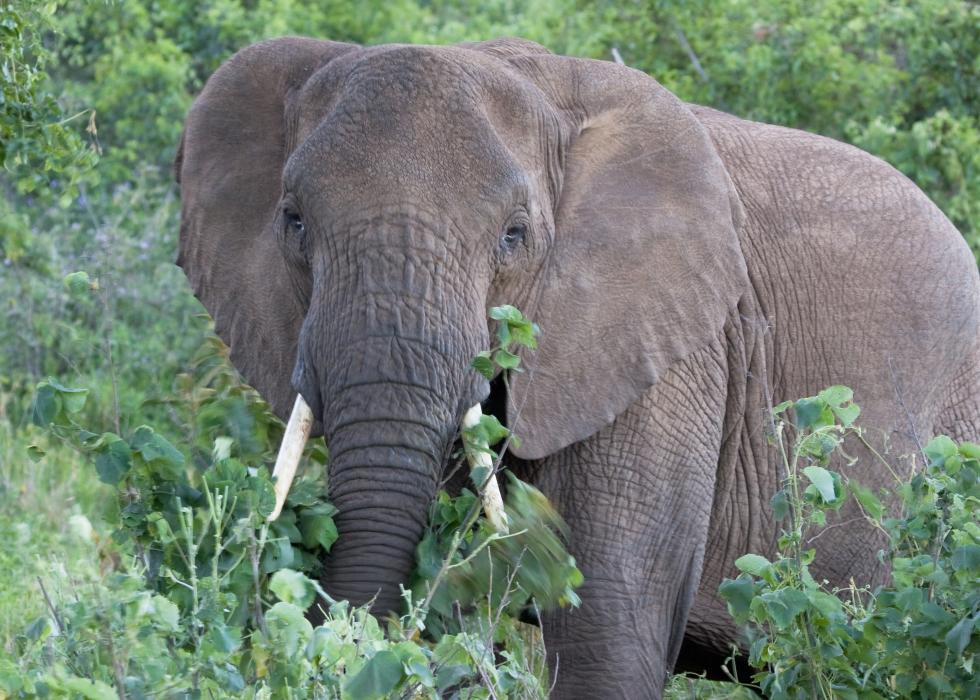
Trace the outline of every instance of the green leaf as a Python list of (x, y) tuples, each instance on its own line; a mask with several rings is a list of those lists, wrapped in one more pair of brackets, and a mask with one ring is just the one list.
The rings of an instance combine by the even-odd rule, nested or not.
[(944, 640), (947, 646), (957, 658), (961, 657), (968, 646), (970, 641), (974, 624), (974, 617), (967, 615), (957, 622), (949, 632), (945, 635)]
[(770, 568), (771, 562), (763, 556), (749, 553), (740, 557), (735, 562), (735, 566), (741, 571), (755, 576), (760, 577)]
[(180, 618), (178, 606), (162, 595), (154, 595), (152, 599), (153, 607), (152, 619), (155, 625), (159, 628), (169, 632), (178, 632), (180, 629)]
[(483, 414), (477, 424), (464, 431), (464, 441), (468, 448), (477, 448), (492, 447), (509, 435), (510, 431), (500, 423), (496, 416), (489, 414)]
[(511, 305), (502, 305), (490, 309), (489, 314), (489, 318), (499, 321), (504, 321), (514, 323), (520, 323), (526, 321), (522, 313), (515, 307)]
[(118, 700), (118, 695), (110, 686), (99, 680), (92, 680), (74, 676), (66, 678), (58, 679), (55, 683), (62, 689), (71, 693), (76, 693), (87, 700)]
[(810, 430), (829, 426), (834, 424), (834, 415), (829, 405), (823, 400), (817, 397), (799, 399), (794, 406), (798, 425), (801, 430)]
[(763, 593), (760, 598), (770, 618), (778, 629), (787, 629), (796, 616), (805, 610), (809, 605), (809, 601), (805, 593), (793, 588), (784, 588), (775, 591)]
[(118, 484), (131, 468), (131, 450), (128, 444), (118, 436), (112, 433), (104, 433), (96, 444), (95, 468), (100, 481), (111, 485)]
[(319, 504), (312, 507), (302, 509), (299, 514), (299, 528), (302, 535), (302, 541), (305, 548), (312, 549), (318, 545), (327, 552), (339, 536), (336, 525), (332, 516), (336, 512), (336, 508), (328, 504)]
[(156, 542), (166, 545), (175, 542), (176, 538), (169, 523), (161, 512), (155, 512), (147, 516), (147, 526), (150, 533)]
[(496, 369), (492, 360), (490, 351), (483, 351), (474, 357), (471, 363), (471, 367), (489, 380), (493, 378)]
[(844, 403), (851, 401), (853, 397), (853, 392), (849, 387), (842, 385), (836, 385), (827, 388), (818, 393), (818, 397), (824, 400), (831, 406), (839, 406)]
[(541, 332), (537, 324), (529, 323), (513, 325), (510, 326), (511, 343), (531, 349), (537, 349), (537, 341), (536, 336)]
[(520, 364), (520, 357), (502, 349), (495, 351), (493, 358), (495, 363), (504, 369), (512, 369), (517, 368)]
[(284, 657), (289, 658), (295, 656), (304, 650), (312, 635), (313, 629), (309, 621), (305, 618), (303, 610), (293, 604), (285, 602), (278, 602), (267, 611), (265, 617), (270, 636), (277, 644)]
[(80, 296), (91, 290), (91, 282), (88, 273), (80, 270), (69, 274), (64, 279), (64, 284), (71, 294), (75, 296)]
[(756, 585), (752, 579), (744, 574), (735, 579), (725, 579), (719, 587), (719, 594), (726, 602), (735, 620), (741, 624), (749, 615), (751, 603), (756, 593)]
[(959, 446), (959, 451), (962, 456), (968, 459), (980, 460), (980, 445), (970, 442), (962, 442)]
[(956, 547), (952, 556), (952, 566), (955, 571), (980, 571), (980, 545), (974, 544), (967, 544)]
[(43, 449), (36, 445), (29, 445), (26, 449), (28, 456), (32, 462), (37, 462), (44, 458), (46, 453)]
[(236, 627), (229, 627), (223, 624), (217, 623), (212, 623), (207, 633), (207, 639), (215, 650), (224, 654), (229, 654), (238, 649), (241, 645), (241, 630)]
[(261, 569), (263, 573), (271, 573), (290, 566), (294, 563), (294, 552), (291, 544), (286, 537), (278, 537), (268, 541), (262, 552), (261, 565)]
[(789, 514), (790, 508), (790, 503), (788, 493), (785, 489), (781, 489), (774, 494), (770, 501), (770, 505), (777, 521), (781, 521)]
[(869, 516), (874, 520), (879, 521), (884, 513), (884, 506), (871, 490), (867, 488), (855, 481), (848, 481), (848, 487), (855, 498)]
[(347, 682), (344, 688), (345, 694), (353, 700), (377, 700), (388, 697), (402, 679), (404, 675), (402, 662), (394, 652), (387, 650), (383, 650), (375, 654), (354, 677)]
[(818, 490), (825, 503), (834, 503), (837, 499), (834, 483), (834, 478), (831, 472), (819, 466), (804, 467), (803, 472)]
[(775, 417), (783, 413), (794, 405), (794, 401), (789, 400), (781, 402), (772, 409), (772, 413)]
[(41, 427), (46, 427), (54, 421), (60, 411), (60, 403), (58, 393), (48, 382), (40, 382), (37, 387), (33, 403), (32, 418), (33, 423)]
[(955, 442), (947, 436), (943, 435), (939, 435), (930, 440), (924, 448), (925, 455), (930, 461), (930, 466), (941, 467), (947, 459), (958, 455), (958, 450)]
[(66, 413), (71, 414), (77, 413), (83, 408), (87, 398), (88, 393), (88, 389), (67, 387), (59, 383), (55, 380), (49, 378), (48, 382), (57, 392), (61, 399), (62, 405)]
[(25, 631), (25, 636), (32, 641), (42, 641), (50, 635), (53, 629), (50, 619), (46, 616), (41, 616), (32, 621)]
[(137, 428), (132, 439), (132, 450), (140, 455), (147, 464), (157, 468), (166, 468), (167, 473), (174, 477), (179, 476), (181, 467), (186, 463), (183, 454), (164, 438), (148, 426), (143, 425)]
[(291, 569), (281, 569), (274, 573), (269, 583), (269, 588), (276, 596), (281, 601), (295, 605), (305, 611), (312, 605), (316, 594), (314, 582), (301, 573)]

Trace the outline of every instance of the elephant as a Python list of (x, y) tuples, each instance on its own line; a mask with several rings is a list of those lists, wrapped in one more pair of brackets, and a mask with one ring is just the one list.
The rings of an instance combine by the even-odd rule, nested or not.
[[(339, 537), (324, 562), (323, 587), (334, 597), (372, 605), (378, 616), (395, 610), (464, 411), (480, 403), (522, 438), (505, 456), (505, 466), (543, 491), (569, 524), (569, 547), (584, 575), (580, 607), (541, 613), (556, 698), (658, 698), (671, 669), (714, 667), (739, 637), (716, 591), (740, 554), (773, 552), (779, 528), (767, 504), (782, 480), (779, 461), (766, 439), (770, 406), (838, 383), (854, 387), (865, 425), (898, 454), (935, 431), (974, 441), (980, 436), (980, 282), (974, 258), (956, 228), (914, 184), (883, 161), (842, 142), (685, 103), (647, 75), (612, 62), (559, 56), (532, 42), (513, 38), (445, 46), (352, 44), (290, 36), (240, 50), (212, 75), (188, 112), (174, 167), (182, 201), (178, 260), (240, 372), (285, 420), (298, 395), (310, 409), (312, 434), (324, 436), (330, 450), (329, 483)], [(524, 357), (526, 371), (489, 381), (469, 367), (472, 356), (491, 346), (490, 307), (515, 304), (541, 327), (540, 347)], [(858, 523), (830, 529), (816, 542), (815, 575), (834, 583), (881, 580), (874, 531)], [(848, 473), (870, 486), (886, 483), (881, 465), (860, 459)]]

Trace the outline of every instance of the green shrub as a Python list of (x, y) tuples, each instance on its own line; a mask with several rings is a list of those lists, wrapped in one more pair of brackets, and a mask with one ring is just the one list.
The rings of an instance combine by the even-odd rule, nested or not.
[[(188, 400), (198, 420), (191, 431), (190, 458), (149, 425), (140, 425), (125, 435), (91, 432), (80, 424), (89, 392), (50, 379), (37, 385), (32, 421), (88, 457), (97, 479), (118, 489), (112, 538), (120, 563), (109, 577), (62, 596), (66, 581), (54, 581), (46, 613), (33, 622), (15, 642), (20, 661), (0, 664), (0, 689), (14, 697), (80, 694), (86, 697), (209, 697), (380, 698), (395, 693), (410, 697), (488, 697), (497, 692), (513, 697), (545, 697), (547, 676), (542, 646), (516, 619), (523, 607), (578, 604), (574, 591), (583, 579), (561, 541), (565, 526), (540, 492), (511, 476), (506, 508), (510, 531), (497, 532), (481, 518), (481, 499), (468, 489), (456, 498), (441, 491), (434, 505), (402, 616), (380, 623), (365, 610), (331, 599), (316, 582), (322, 557), (338, 537), (322, 468), (327, 458), (321, 443), (307, 447), (307, 462), (320, 467), (293, 485), (280, 518), (266, 522), (275, 502), (272, 482), (263, 464), (264, 445), (250, 455), (251, 467), (232, 452), (251, 443), (227, 435), (229, 408), (248, 407), (253, 441), (257, 426), (277, 422), (254, 392), (240, 385), (219, 354), (220, 344), (211, 339), (201, 353), (200, 379), (187, 378)], [(502, 363), (517, 371), (515, 345), (533, 346), (536, 328), (511, 306), (492, 311), (499, 321), (499, 345), (489, 357), (491, 371)], [(487, 416), (462, 435), (465, 452), (484, 451), (510, 434), (493, 416)], [(66, 286), (85, 292), (92, 284), (84, 272), (68, 276)], [(305, 615), (316, 603), (325, 621), (314, 628)], [(45, 450), (36, 444), (30, 450), (35, 459), (45, 459)], [(202, 435), (208, 435), (210, 454), (200, 453)], [(473, 482), (482, 484), (487, 475), (475, 472)]]
[[(957, 444), (943, 435), (932, 440), (924, 448), (925, 469), (907, 481), (895, 481), (902, 515), (891, 518), (887, 505), (872, 491), (828, 468), (832, 456), (841, 452), (844, 436), (864, 440), (854, 423), (859, 411), (848, 388), (837, 386), (811, 397), (777, 406), (774, 440), (783, 454), (787, 477), (785, 487), (771, 499), (775, 516), (788, 524), (779, 540), (778, 556), (773, 562), (758, 554), (745, 554), (734, 563), (743, 572), (738, 578), (725, 580), (719, 590), (737, 624), (746, 625), (750, 646), (749, 662), (758, 670), (754, 678), (768, 698), (975, 698), (980, 690), (974, 664), (980, 650), (980, 535), (980, 446), (970, 443)], [(865, 516), (888, 536), (888, 547), (881, 554), (890, 571), (890, 582), (872, 591), (853, 583), (850, 589), (828, 590), (809, 573), (816, 552), (806, 546), (814, 529), (825, 526), (827, 513), (838, 509), (849, 497), (857, 500)]]

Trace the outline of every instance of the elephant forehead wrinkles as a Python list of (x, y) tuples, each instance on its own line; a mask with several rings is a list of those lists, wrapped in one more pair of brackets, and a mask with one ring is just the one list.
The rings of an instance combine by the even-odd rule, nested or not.
[(284, 179), (288, 189), (313, 190), (312, 196), (327, 196), (337, 208), (357, 203), (369, 191), (385, 197), (427, 201), (437, 206), (511, 200), (528, 189), (528, 173), (550, 143), (545, 127), (554, 124), (545, 101), (515, 76), (484, 70), (471, 52), (441, 51), (431, 47), (402, 47), (369, 53), (365, 59), (327, 66), (310, 81), (291, 106), (299, 145), (287, 163)]

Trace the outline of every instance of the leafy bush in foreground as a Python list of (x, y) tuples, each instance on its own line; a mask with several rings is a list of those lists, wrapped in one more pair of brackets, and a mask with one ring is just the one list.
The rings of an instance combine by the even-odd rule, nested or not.
[[(548, 680), (542, 647), (515, 617), (523, 607), (575, 603), (581, 576), (559, 538), (565, 525), (538, 491), (512, 477), (506, 505), (510, 534), (495, 532), (481, 517), (481, 498), (467, 490), (455, 498), (442, 491), (433, 506), (429, 529), (420, 546), (414, 589), (404, 591), (406, 614), (381, 623), (364, 609), (331, 599), (315, 581), (322, 556), (337, 538), (333, 507), (321, 497), (327, 491), (322, 472), (293, 485), (283, 514), (271, 524), (265, 520), (275, 504), (272, 483), (264, 466), (253, 467), (230, 455), (236, 441), (225, 435), (212, 435), (213, 451), (205, 464), (197, 464), (151, 427), (143, 424), (124, 437), (111, 432), (94, 433), (79, 425), (88, 392), (49, 380), (39, 384), (34, 403), (34, 421), (90, 457), (99, 480), (118, 487), (114, 540), (123, 559), (106, 579), (63, 595), (70, 582), (54, 580), (47, 614), (35, 621), (18, 641), (21, 660), (0, 662), (0, 695), (15, 697), (78, 695), (85, 697), (287, 697), (300, 698), (461, 697), (545, 697)], [(228, 391), (242, 391), (218, 364), (204, 374), (216, 386), (191, 389), (199, 415), (227, 400)], [(502, 352), (518, 343), (533, 345), (533, 326), (515, 309), (504, 307), (500, 320)], [(484, 450), (510, 434), (490, 415), (474, 428), (476, 442), (464, 431), (465, 450)], [(321, 446), (308, 448), (309, 461), (322, 465), (327, 458)], [(316, 605), (323, 622), (314, 627), (307, 616)], [(43, 459), (43, 450), (35, 445), (33, 455)], [(67, 283), (88, 283), (75, 275)]]
[[(946, 436), (935, 437), (924, 448), (925, 469), (907, 481), (895, 480), (902, 515), (894, 518), (875, 493), (829, 469), (831, 455), (839, 454), (846, 435), (864, 441), (854, 422), (859, 412), (849, 388), (836, 386), (811, 397), (781, 404), (774, 410), (776, 421), (774, 438), (784, 459), (788, 479), (771, 504), (777, 518), (788, 523), (779, 540), (779, 557), (772, 562), (757, 554), (745, 554), (734, 563), (743, 573), (736, 579), (723, 582), (720, 591), (737, 623), (746, 625), (751, 643), (749, 662), (760, 671), (754, 677), (767, 697), (779, 700), (793, 698), (964, 698), (980, 696), (980, 682), (974, 666), (980, 654), (980, 446), (970, 443), (956, 444)], [(872, 591), (852, 583), (850, 589), (829, 591), (809, 573), (815, 552), (807, 546), (812, 528), (825, 526), (827, 512), (837, 510), (851, 496), (858, 502), (865, 516), (887, 536), (888, 546), (881, 556), (890, 567), (890, 583)]]

